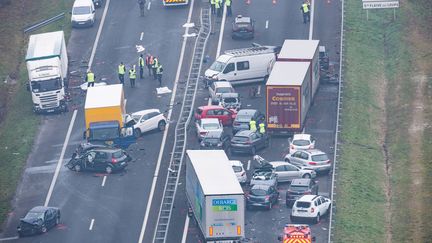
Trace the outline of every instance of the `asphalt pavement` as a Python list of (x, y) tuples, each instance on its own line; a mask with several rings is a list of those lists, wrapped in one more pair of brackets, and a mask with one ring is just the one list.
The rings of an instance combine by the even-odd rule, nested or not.
[[(125, 84), (125, 95), (127, 99), (127, 111), (132, 112), (149, 108), (158, 108), (167, 115), (172, 112), (168, 131), (145, 133), (129, 151), (134, 159), (125, 172), (111, 175), (72, 172), (61, 166), (47, 205), (60, 207), (62, 215), (61, 224), (46, 234), (12, 241), (21, 242), (137, 242), (142, 233), (144, 242), (152, 242), (174, 135), (173, 129), (181, 106), (182, 93), (192, 53), (193, 39), (186, 41), (183, 64), (179, 69), (184, 30), (182, 26), (187, 20), (190, 7), (163, 8), (161, 1), (152, 1), (145, 17), (140, 17), (135, 0), (121, 1), (110, 1), (104, 25), (101, 30), (92, 68), (98, 80), (109, 84), (118, 83), (117, 64), (124, 62), (127, 68), (137, 63), (140, 46), (144, 47), (145, 51), (156, 55), (164, 66), (163, 85), (174, 91), (174, 81), (178, 72), (177, 94), (172, 101), (171, 94), (158, 95), (156, 91), (157, 81), (150, 78), (146, 71), (144, 80), (137, 79), (137, 88), (130, 88), (127, 77)], [(32, 152), (29, 158), (13, 203), (13, 210), (10, 214), (1, 237), (16, 237), (16, 227), (20, 218), (33, 206), (44, 204), (58, 163), (63, 151), (65, 158), (59, 162), (65, 164), (75, 148), (82, 140), (82, 133), (85, 129), (83, 111), (85, 93), (76, 88), (83, 80), (104, 8), (97, 10), (97, 23), (93, 28), (73, 30), (68, 46), (71, 65), (71, 100), (69, 113), (44, 117)], [(285, 38), (306, 39), (309, 34), (309, 25), (303, 24), (299, 8), (301, 1), (274, 1), (252, 0), (249, 5), (242, 1), (233, 3), (233, 15), (252, 16), (256, 21), (256, 38), (251, 41), (233, 41), (230, 36), (232, 17), (227, 18), (222, 43), (222, 50), (245, 47), (254, 42), (266, 45), (281, 45)], [(317, 147), (327, 152), (332, 158), (336, 108), (337, 84), (322, 82), (306, 122), (306, 131), (318, 138)], [(279, 187), (281, 194), (280, 203), (270, 211), (246, 211), (246, 238), (253, 242), (275, 241), (284, 224), (289, 222), (289, 211), (284, 205), (284, 196), (287, 186), (283, 184)], [(331, 60), (336, 64), (338, 46), (340, 6), (338, 0), (317, 1), (315, 6), (314, 39), (320, 39), (329, 51)], [(181, 242), (185, 228), (187, 204), (184, 192), (184, 174), (180, 180), (167, 242)], [(269, 148), (258, 153), (265, 158), (271, 160), (281, 160), (287, 151), (287, 138), (272, 138)], [(235, 89), (241, 94), (244, 107), (259, 109), (264, 112), (264, 85), (261, 84), (261, 97), (253, 98), (248, 97), (250, 86), (240, 86)], [(207, 67), (215, 59), (221, 20), (213, 18), (214, 28), (207, 47), (207, 52), (210, 57)], [(317, 237), (317, 242), (326, 242), (328, 223), (325, 217), (319, 224), (312, 227), (313, 234)], [(199, 230), (192, 222), (186, 230), (188, 242), (199, 242)], [(208, 6), (205, 1), (195, 0), (190, 22), (199, 23), (199, 8)], [(196, 106), (207, 104), (208, 93), (201, 83), (196, 99)], [(330, 177), (323, 175), (318, 177), (320, 192), (329, 193)], [(189, 130), (188, 148), (198, 148), (198, 143), (193, 128)], [(236, 155), (230, 158), (242, 160), (246, 166), (251, 156)], [(69, 140), (64, 144), (72, 118), (73, 123)], [(248, 176), (256, 164), (251, 162)]]

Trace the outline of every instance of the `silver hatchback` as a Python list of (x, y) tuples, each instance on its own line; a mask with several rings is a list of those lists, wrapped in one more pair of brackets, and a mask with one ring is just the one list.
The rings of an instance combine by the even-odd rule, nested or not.
[(318, 172), (325, 171), (329, 171), (332, 167), (332, 166), (331, 162), (326, 153), (320, 150), (316, 149), (308, 149), (310, 150), (306, 150), (302, 151), (302, 150), (297, 151), (292, 154), (287, 154), (285, 157), (285, 161), (286, 161), (292, 164), (300, 166), (304, 168), (316, 170), (314, 171)]

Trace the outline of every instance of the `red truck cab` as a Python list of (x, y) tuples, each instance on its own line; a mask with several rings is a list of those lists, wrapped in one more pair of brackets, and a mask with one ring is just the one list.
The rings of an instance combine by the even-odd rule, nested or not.
[(285, 243), (311, 243), (315, 241), (315, 237), (312, 237), (311, 232), (311, 230), (309, 226), (304, 224), (286, 224), (283, 231), (283, 235), (279, 236), (278, 238), (280, 242)]

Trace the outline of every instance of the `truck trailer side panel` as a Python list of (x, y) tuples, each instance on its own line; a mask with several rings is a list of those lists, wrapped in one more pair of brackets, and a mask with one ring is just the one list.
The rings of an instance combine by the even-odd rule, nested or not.
[(193, 166), (188, 158), (186, 161), (186, 195), (190, 204), (196, 220), (202, 232), (205, 232), (206, 227), (203, 223), (203, 219), (205, 219), (205, 203), (204, 194)]

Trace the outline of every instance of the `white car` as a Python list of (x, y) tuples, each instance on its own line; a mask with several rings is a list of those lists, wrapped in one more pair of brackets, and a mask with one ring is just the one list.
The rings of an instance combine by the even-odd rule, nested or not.
[(212, 104), (217, 105), (222, 94), (225, 93), (235, 93), (235, 91), (230, 82), (224, 81), (216, 81), (218, 82), (214, 82), (207, 88), (209, 89), (209, 93), (212, 103)]
[(240, 183), (246, 183), (247, 179), (246, 171), (244, 169), (242, 162), (238, 160), (230, 160), (232, 167)]
[(320, 150), (316, 149), (311, 149), (309, 150), (299, 150), (292, 154), (287, 154), (285, 157), (285, 161), (303, 168), (312, 169), (316, 172), (326, 171), (330, 171), (332, 167), (331, 161), (328, 157), (326, 153)]
[(145, 110), (142, 110), (131, 114), (126, 116), (126, 120), (125, 118), (127, 124), (133, 120), (133, 124), (134, 134), (137, 137), (141, 137), (142, 133), (157, 129), (161, 131), (165, 130), (166, 125), (167, 121), (164, 115), (157, 109), (149, 109)]
[(302, 168), (284, 161), (275, 161), (273, 162), (269, 162), (273, 167), (275, 170), (276, 175), (277, 173), (277, 178), (278, 182), (288, 182), (294, 180), (292, 179), (305, 178), (314, 178), (316, 177), (316, 173), (314, 170), (310, 169)]
[(200, 140), (205, 137), (208, 135), (206, 134), (212, 133), (221, 134), (219, 133), (223, 132), (223, 126), (219, 120), (218, 118), (204, 118), (196, 121), (197, 135), (199, 139)]
[(291, 216), (290, 216), (292, 223), (296, 220), (305, 219), (313, 219), (314, 222), (317, 223), (319, 222), (321, 217), (330, 212), (331, 206), (331, 200), (325, 197), (317, 195), (305, 195), (300, 198), (296, 200), (292, 208)]
[(292, 139), (290, 137), (289, 142), (289, 154), (293, 154), (295, 152), (299, 150), (303, 150), (312, 149), (315, 147), (315, 139), (309, 134), (295, 134)]

